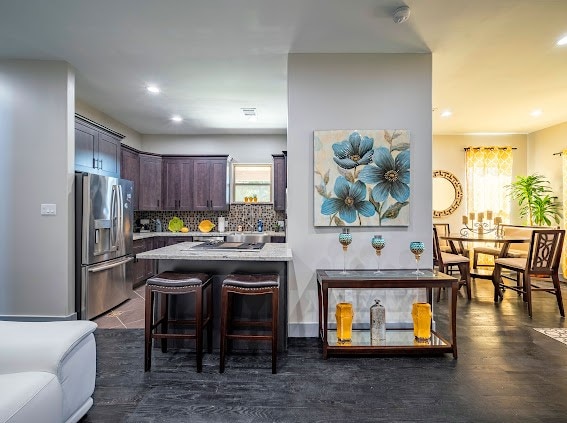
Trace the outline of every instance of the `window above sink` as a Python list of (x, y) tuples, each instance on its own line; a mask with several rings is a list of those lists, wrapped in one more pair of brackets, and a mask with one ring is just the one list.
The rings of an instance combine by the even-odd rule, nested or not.
[(243, 163), (232, 163), (232, 184), (231, 197), (232, 203), (273, 203), (273, 173), (272, 164), (266, 163), (259, 164)]

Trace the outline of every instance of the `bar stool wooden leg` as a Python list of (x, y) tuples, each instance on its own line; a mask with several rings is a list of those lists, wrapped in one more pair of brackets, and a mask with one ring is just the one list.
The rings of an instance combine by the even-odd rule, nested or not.
[(221, 293), (221, 310), (220, 339), (220, 373), (223, 373), (225, 368), (226, 341), (227, 326), (228, 312), (228, 300), (229, 302), (228, 294), (228, 290), (223, 287)]
[(202, 296), (203, 294), (202, 289), (197, 289), (195, 292), (195, 312), (196, 338), (196, 344), (197, 366), (197, 372), (201, 372), (202, 370), (203, 349), (202, 340), (203, 323)]
[(207, 289), (208, 293), (207, 294), (207, 318), (208, 322), (207, 327), (207, 351), (212, 354), (213, 342), (213, 322), (212, 318), (213, 300), (213, 285), (211, 282)]
[[(169, 295), (163, 293), (159, 293), (158, 297), (160, 298), (161, 302), (160, 306), (162, 323), (161, 324), (161, 333), (166, 334), (168, 333), (168, 327), (169, 321), (168, 323), (169, 311)], [(161, 349), (163, 353), (167, 353), (167, 338), (162, 338), (161, 343)]]
[(279, 312), (278, 308), (279, 298), (279, 290), (275, 288), (272, 292), (272, 335), (272, 374), (276, 374), (277, 362), (277, 356), (278, 326), (278, 316)]
[(144, 368), (145, 371), (149, 371), (151, 367), (151, 356), (152, 340), (151, 336), (153, 321), (153, 293), (149, 287), (150, 286), (146, 286), (145, 301), (145, 338), (144, 343), (145, 347)]

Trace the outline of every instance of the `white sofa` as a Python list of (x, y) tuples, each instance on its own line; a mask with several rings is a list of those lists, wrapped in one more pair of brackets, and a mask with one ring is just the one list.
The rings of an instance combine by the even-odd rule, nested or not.
[(91, 321), (28, 322), (0, 321), (0, 422), (19, 423), (39, 422), (46, 423), (71, 423), (79, 421), (93, 405), (92, 395), (94, 391), (96, 371), (96, 354), (95, 341), (93, 333), (97, 326)]

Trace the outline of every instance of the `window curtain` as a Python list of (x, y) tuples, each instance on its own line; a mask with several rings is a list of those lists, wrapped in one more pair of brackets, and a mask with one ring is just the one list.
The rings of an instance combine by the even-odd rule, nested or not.
[[(562, 210), (563, 216), (563, 222), (567, 222), (567, 160), (567, 148), (561, 152), (562, 162), (562, 168), (563, 190), (562, 194), (563, 198)], [(562, 272), (564, 277), (567, 277), (567, 247), (564, 241), (562, 256), (561, 261)]]
[(467, 183), (466, 190), (467, 213), (492, 211), (494, 217), (500, 216), (504, 223), (509, 222), (510, 216), (510, 200), (504, 187), (512, 183), (512, 169), (513, 159), (511, 147), (479, 147), (477, 148), (467, 148), (466, 153), (466, 179)]
[[(473, 213), (485, 212), (485, 219), (487, 215), (486, 211), (492, 211), (493, 218), (497, 216), (501, 217), (503, 223), (509, 222), (510, 216), (510, 199), (505, 194), (505, 186), (512, 183), (512, 166), (513, 162), (512, 149), (508, 147), (479, 147), (466, 149), (466, 191), (467, 213)], [(480, 254), (478, 258), (478, 264), (485, 265), (493, 265), (494, 258), (490, 255)]]

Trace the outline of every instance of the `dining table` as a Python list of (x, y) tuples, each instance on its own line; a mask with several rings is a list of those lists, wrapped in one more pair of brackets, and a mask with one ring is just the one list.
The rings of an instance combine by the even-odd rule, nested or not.
[[(511, 244), (518, 243), (529, 243), (532, 239), (522, 234), (516, 235), (507, 235), (497, 236), (494, 234), (481, 234), (470, 232), (465, 234), (461, 233), (451, 233), (447, 235), (439, 235), (439, 239), (447, 240), (453, 254), (460, 254), (465, 248), (463, 243), (491, 243), (496, 245), (500, 245), (500, 252), (497, 258), (507, 257)], [(471, 268), (470, 271), (471, 278), (487, 279), (493, 281), (495, 292), (499, 295), (495, 296), (495, 302), (503, 297), (499, 284), (493, 278), (494, 266), (480, 266), (482, 267)]]

